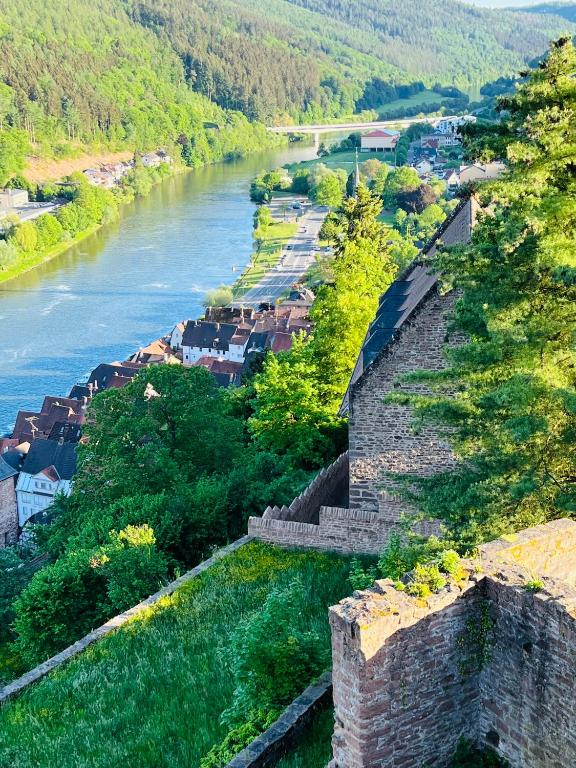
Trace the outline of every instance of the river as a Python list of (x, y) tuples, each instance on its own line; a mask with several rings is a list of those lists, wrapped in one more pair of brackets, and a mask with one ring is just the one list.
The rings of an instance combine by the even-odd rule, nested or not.
[(252, 247), (252, 217), (255, 209), (248, 196), (250, 181), (261, 170), (315, 156), (313, 148), (295, 144), (292, 148), (258, 154), (239, 161), (215, 165), (173, 177), (154, 188), (150, 195), (125, 207), (118, 222), (104, 227), (53, 260), (12, 281), (0, 285), (0, 436), (9, 430), (19, 409), (38, 410), (45, 395), (67, 395), (72, 385), (99, 363), (125, 359), (129, 354), (170, 330), (177, 321), (201, 316), (204, 293), (222, 283), (231, 283), (249, 260)]

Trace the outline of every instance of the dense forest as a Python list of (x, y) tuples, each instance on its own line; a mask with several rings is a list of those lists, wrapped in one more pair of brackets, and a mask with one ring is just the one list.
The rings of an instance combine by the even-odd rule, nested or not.
[(545, 50), (549, 36), (572, 25), (556, 15), (533, 15), (473, 9), (453, 0), (405, 0), (358, 0), (346, 3), (329, 0), (201, 0), (63, 0), (22, 0), (17, 3), (0, 0), (0, 158), (12, 157), (18, 173), (22, 156), (30, 152), (60, 156), (80, 145), (105, 145), (109, 147), (149, 148), (173, 142), (182, 136), (208, 146), (217, 140), (217, 131), (227, 125), (241, 135), (238, 145), (253, 143), (242, 120), (311, 120), (348, 114), (366, 105), (374, 106), (374, 77), (386, 92), (414, 83), (462, 87), (508, 74)]

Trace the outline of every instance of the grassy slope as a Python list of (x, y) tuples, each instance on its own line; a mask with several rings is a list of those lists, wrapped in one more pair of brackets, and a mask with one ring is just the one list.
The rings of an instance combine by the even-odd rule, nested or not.
[(289, 552), (252, 542), (223, 560), (145, 615), (107, 638), (0, 710), (0, 766), (14, 768), (108, 768), (120, 766), (127, 768), (194, 768), (212, 745), (224, 736), (226, 728), (219, 722), (220, 713), (231, 704), (233, 682), (224, 650), (240, 619), (261, 606), (274, 584), (286, 584), (299, 574), (309, 590), (309, 626), (318, 632), (324, 644), (331, 642), (326, 609), (348, 592), (348, 559), (312, 552)]

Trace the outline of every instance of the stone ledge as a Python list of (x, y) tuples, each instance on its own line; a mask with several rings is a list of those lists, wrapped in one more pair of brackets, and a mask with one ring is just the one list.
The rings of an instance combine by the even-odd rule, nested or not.
[(83, 651), (89, 646), (122, 626), (139, 614), (165, 597), (170, 595), (187, 582), (195, 578), (212, 566), (219, 560), (237, 550), (253, 539), (251, 536), (245, 536), (215, 552), (212, 556), (133, 607), (113, 617), (102, 625), (68, 647), (7, 685), (0, 690), (0, 705), (22, 693), (27, 687), (41, 679)]
[(332, 683), (331, 672), (326, 672), (315, 683), (310, 686), (284, 710), (278, 720), (233, 759), (225, 768), (267, 768), (275, 764), (282, 755), (290, 748), (318, 710), (328, 705), (331, 699)]

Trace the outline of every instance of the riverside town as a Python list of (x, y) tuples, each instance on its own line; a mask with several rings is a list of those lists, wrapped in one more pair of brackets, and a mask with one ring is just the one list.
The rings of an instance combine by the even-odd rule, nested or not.
[(347, 0), (140, 0), (0, 0), (0, 768), (576, 768), (576, 4), (568, 0)]

